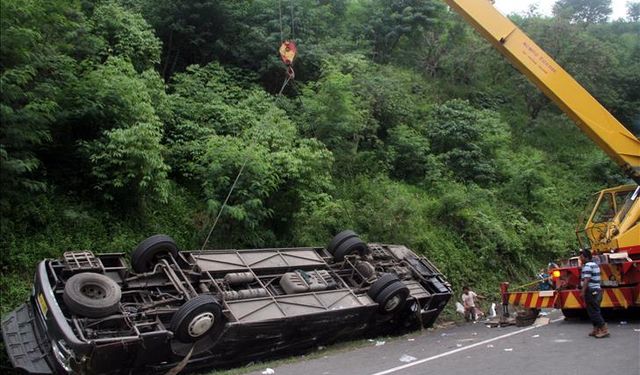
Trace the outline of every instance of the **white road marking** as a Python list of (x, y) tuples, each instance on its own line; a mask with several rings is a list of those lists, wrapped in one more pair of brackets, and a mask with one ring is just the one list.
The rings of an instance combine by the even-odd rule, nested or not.
[[(384, 375), (389, 374), (414, 366), (431, 361), (463, 351), (482, 345), (525, 332), (541, 327), (543, 325), (536, 325), (530, 327), (524, 328), (517, 331), (512, 332), (480, 342), (467, 346), (456, 349), (430, 357), (396, 367), (380, 372), (375, 373), (371, 375)], [(564, 320), (564, 317), (550, 321), (553, 323)]]

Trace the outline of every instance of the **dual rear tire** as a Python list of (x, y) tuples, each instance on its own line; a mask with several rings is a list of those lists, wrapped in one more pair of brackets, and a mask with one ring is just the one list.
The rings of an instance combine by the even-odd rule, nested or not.
[(361, 240), (356, 233), (351, 230), (346, 230), (339, 233), (331, 240), (326, 249), (334, 258), (338, 262), (343, 261), (346, 256), (358, 253), (361, 257), (367, 255), (370, 251), (366, 243)]
[(379, 306), (378, 311), (382, 314), (393, 314), (400, 311), (403, 308), (410, 293), (408, 288), (404, 284), (395, 274), (384, 274), (372, 284), (367, 293)]

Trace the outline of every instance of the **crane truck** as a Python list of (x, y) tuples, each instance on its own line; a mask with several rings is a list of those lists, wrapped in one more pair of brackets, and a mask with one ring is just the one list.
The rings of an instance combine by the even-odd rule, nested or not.
[[(445, 0), (448, 5), (455, 10), (565, 113), (594, 142), (636, 183), (602, 190), (595, 195), (594, 204), (585, 220), (578, 227), (576, 231), (580, 248), (589, 248), (600, 265), (604, 293), (601, 307), (606, 310), (625, 309), (640, 309), (640, 186), (640, 140), (622, 124), (567, 72), (510, 20), (495, 9), (489, 0)], [(508, 314), (508, 305), (518, 306), (536, 313), (542, 308), (560, 308), (567, 318), (581, 315), (585, 310), (585, 304), (580, 293), (580, 265), (575, 257), (548, 269), (550, 290), (522, 291), (509, 291), (509, 283), (501, 283), (501, 290), (504, 316)]]

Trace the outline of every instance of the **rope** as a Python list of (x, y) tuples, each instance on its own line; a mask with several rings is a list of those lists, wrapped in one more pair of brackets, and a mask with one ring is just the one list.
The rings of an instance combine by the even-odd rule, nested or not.
[(539, 279), (535, 281), (524, 284), (517, 287), (512, 288), (512, 290), (518, 290), (523, 289), (530, 286), (541, 283), (547, 281), (551, 279), (551, 276), (545, 278)]
[[(239, 179), (249, 159), (249, 155), (247, 155), (221, 207), (220, 208), (212, 226), (202, 246), (201, 250), (204, 250), (220, 218), (223, 211), (226, 206), (231, 195), (236, 186)], [(282, 96), (282, 93), (287, 85), (295, 76), (293, 68), (289, 64), (287, 71), (287, 76), (278, 94), (278, 97)], [(282, 13), (282, 0), (279, 0), (279, 14), (280, 32), (281, 42), (284, 42), (283, 22)], [(294, 23), (294, 7), (293, 0), (290, 1), (291, 18), (291, 33), (293, 39), (295, 34)]]
[(289, 76), (288, 76), (283, 83), (283, 84), (278, 94), (277, 95), (278, 97), (282, 96), (283, 91), (291, 79)]
[(248, 153), (231, 187), (227, 195), (223, 204), (218, 212), (217, 216), (202, 246), (201, 250), (204, 250), (217, 223), (232, 193), (235, 188), (240, 177), (247, 163), (249, 158), (249, 154)]

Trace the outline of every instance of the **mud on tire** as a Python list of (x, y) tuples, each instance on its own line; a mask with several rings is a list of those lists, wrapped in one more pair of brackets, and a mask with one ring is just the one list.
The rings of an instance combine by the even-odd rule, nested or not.
[(64, 302), (71, 312), (77, 315), (95, 318), (105, 317), (118, 311), (121, 297), (121, 288), (115, 281), (105, 275), (89, 272), (77, 274), (69, 278), (66, 282), (63, 295)]

